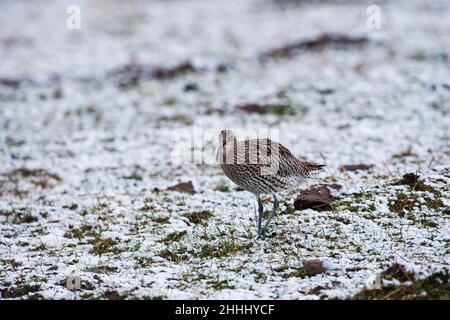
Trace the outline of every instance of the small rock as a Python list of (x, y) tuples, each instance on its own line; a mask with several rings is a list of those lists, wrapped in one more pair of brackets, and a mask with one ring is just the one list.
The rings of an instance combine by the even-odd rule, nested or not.
[(313, 276), (325, 272), (325, 269), (321, 260), (319, 259), (309, 259), (303, 261), (303, 268), (306, 274), (310, 276)]
[(302, 210), (310, 208), (314, 208), (325, 207), (331, 204), (334, 200), (329, 188), (337, 190), (341, 190), (342, 186), (337, 184), (325, 185), (327, 184), (319, 184), (321, 185), (316, 185), (304, 190), (299, 194), (294, 202), (294, 206), (296, 210)]
[(229, 63), (221, 63), (217, 65), (216, 70), (217, 72), (222, 73), (228, 72), (231, 69), (233, 69), (233, 65)]
[(21, 83), (22, 82), (18, 79), (8, 78), (0, 78), (0, 86), (3, 86), (12, 88), (17, 89), (20, 87)]
[(195, 192), (194, 187), (191, 181), (187, 181), (189, 182), (182, 182), (168, 188), (167, 189), (167, 190), (172, 191), (182, 192), (192, 194), (196, 193)]
[(198, 85), (196, 83), (190, 82), (185, 85), (183, 90), (186, 92), (193, 91), (198, 91), (199, 89)]
[(354, 165), (343, 165), (340, 167), (340, 171), (366, 171), (375, 166), (371, 164), (370, 165), (364, 164), (356, 164)]

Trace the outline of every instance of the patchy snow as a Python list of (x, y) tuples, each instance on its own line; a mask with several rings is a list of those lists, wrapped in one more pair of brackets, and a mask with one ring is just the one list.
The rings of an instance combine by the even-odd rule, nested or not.
[[(54, 0), (43, 4), (37, 1), (1, 1), (0, 12), (0, 292), (24, 289), (9, 298), (28, 298), (35, 294), (52, 299), (106, 298), (227, 299), (296, 299), (349, 298), (375, 279), (377, 274), (397, 261), (421, 277), (449, 268), (450, 260), (450, 67), (450, 4), (446, 1), (396, 1), (381, 3), (382, 30), (370, 31), (366, 28), (366, 5), (357, 1), (339, 5), (325, 4), (281, 7), (270, 1), (138, 1), (128, 2), (72, 1), (82, 9), (82, 30), (66, 30), (66, 3)], [(281, 194), (280, 215), (274, 218), (267, 241), (255, 241), (255, 196), (237, 189), (213, 164), (177, 163), (172, 157), (174, 132), (193, 129), (195, 123), (206, 129), (280, 129), (278, 140), (299, 157), (328, 165), (327, 172), (310, 183), (323, 182), (343, 185), (331, 209), (291, 211), (296, 192)], [(259, 56), (265, 51), (326, 32), (368, 36), (372, 44), (366, 47), (303, 53), (284, 59), (261, 62)], [(120, 88), (107, 73), (131, 63), (169, 68), (188, 61), (202, 70), (168, 79), (148, 79), (131, 88)], [(275, 103), (292, 105), (296, 115), (252, 114), (237, 111), (234, 106), (246, 103)], [(311, 277), (300, 274), (303, 259), (321, 258), (327, 272)], [(409, 172), (417, 173), (430, 190), (420, 191), (393, 183)], [(166, 191), (166, 187), (192, 180), (196, 194)], [(339, 171), (342, 164), (373, 164), (371, 171)], [(71, 289), (66, 280), (72, 276), (81, 279), (81, 290)], [(200, 223), (193, 223), (189, 217), (202, 212), (206, 215)], [(206, 141), (194, 149), (210, 151), (205, 157), (214, 157)], [(230, 66), (226, 73), (214, 70), (220, 63)], [(182, 90), (188, 83), (197, 83), (197, 91)], [(405, 206), (398, 200), (406, 194)], [(200, 131), (191, 134), (199, 141)]]

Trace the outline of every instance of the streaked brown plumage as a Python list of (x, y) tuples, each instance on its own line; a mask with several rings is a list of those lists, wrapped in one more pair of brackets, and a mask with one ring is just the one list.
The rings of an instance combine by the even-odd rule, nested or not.
[[(270, 221), (275, 214), (278, 204), (276, 197), (276, 192), (296, 188), (308, 177), (323, 170), (324, 165), (317, 164), (299, 160), (284, 146), (269, 139), (256, 139), (241, 141), (237, 141), (231, 130), (222, 130), (219, 135), (220, 146), (217, 155), (217, 159), (225, 175), (240, 187), (255, 194), (257, 198), (259, 210), (258, 233), (258, 238), (264, 238), (266, 229)], [(263, 207), (259, 195), (265, 193), (272, 193), (274, 200), (274, 206), (271, 214), (263, 228), (261, 228), (261, 224)]]

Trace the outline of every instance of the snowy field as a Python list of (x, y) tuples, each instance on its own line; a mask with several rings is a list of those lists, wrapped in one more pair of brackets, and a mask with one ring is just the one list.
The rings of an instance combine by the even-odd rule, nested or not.
[[(362, 1), (214, 1), (52, 1), (0, 1), (0, 299), (350, 299), (363, 292), (378, 298), (426, 298), (430, 291), (449, 297), (450, 226), (450, 1), (381, 1), (381, 30), (371, 30), (366, 26), (368, 2)], [(212, 163), (180, 161), (174, 157), (175, 134), (185, 130), (197, 138), (203, 130), (242, 129), (280, 130), (277, 139), (299, 158), (326, 164), (328, 170), (304, 186), (323, 183), (342, 185), (330, 206), (295, 211), (293, 203), (300, 190), (280, 194), (280, 214), (273, 219), (266, 241), (255, 240), (256, 201), (253, 195), (239, 189)], [(66, 26), (68, 4), (77, 4), (81, 10), (81, 29), (69, 30)], [(302, 262), (309, 259), (320, 259), (325, 270), (313, 276), (306, 272)], [(191, 148), (209, 158), (217, 136)], [(171, 186), (192, 180), (193, 192), (167, 190)], [(341, 165), (368, 165), (363, 171), (342, 170)], [(410, 296), (395, 296), (402, 287)], [(272, 201), (265, 197), (267, 211)], [(407, 286), (420, 287), (413, 293)]]

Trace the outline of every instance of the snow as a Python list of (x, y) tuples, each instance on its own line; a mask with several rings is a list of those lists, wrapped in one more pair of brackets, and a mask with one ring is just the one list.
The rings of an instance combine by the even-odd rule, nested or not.
[[(0, 84), (0, 290), (36, 284), (40, 287), (33, 292), (50, 299), (104, 298), (110, 290), (129, 298), (201, 299), (296, 299), (349, 298), (373, 280), (375, 275), (398, 261), (422, 277), (449, 267), (450, 133), (449, 2), (398, 1), (382, 3), (382, 30), (371, 31), (366, 28), (366, 6), (358, 2), (296, 6), (284, 10), (271, 1), (133, 1), (133, 5), (116, 2), (72, 1), (82, 9), (82, 30), (67, 30), (65, 2), (53, 0), (43, 6), (37, 1), (3, 1), (0, 5), (0, 78), (32, 79), (17, 90)], [(341, 183), (336, 211), (303, 210), (275, 216), (267, 241), (255, 241), (255, 200), (252, 194), (237, 189), (214, 164), (178, 162), (173, 157), (175, 135), (185, 129), (197, 142), (207, 129), (213, 137), (195, 145), (196, 151), (207, 150), (203, 157), (215, 158), (211, 145), (221, 128), (244, 129), (252, 136), (257, 130), (279, 129), (278, 140), (297, 156), (328, 165), (327, 172), (309, 183)], [(257, 57), (267, 50), (326, 32), (365, 35), (373, 42), (366, 48), (302, 53), (289, 59), (262, 63)], [(131, 89), (121, 89), (106, 76), (109, 71), (130, 63), (169, 67), (188, 61), (206, 70), (166, 80), (148, 80)], [(292, 116), (249, 114), (235, 111), (235, 105), (254, 102), (291, 104), (307, 111)], [(42, 188), (33, 177), (19, 177), (17, 184), (6, 174), (17, 168), (42, 169), (61, 178)], [(391, 184), (407, 172), (415, 172), (440, 195)], [(303, 259), (319, 258), (325, 261), (326, 272), (309, 278), (292, 275), (301, 268)], [(414, 208), (403, 217), (389, 208), (401, 192), (419, 196)], [(164, 190), (171, 185), (191, 180), (197, 192), (192, 195)], [(208, 211), (214, 215), (202, 224), (189, 223), (187, 213)], [(341, 172), (341, 164), (375, 164), (368, 172)], [(280, 212), (292, 207), (296, 192), (280, 194)], [(72, 273), (82, 279), (82, 290), (69, 290), (64, 282)], [(231, 254), (204, 257), (206, 248), (233, 247)], [(100, 254), (92, 251), (97, 242), (110, 239), (116, 241)], [(215, 72), (213, 67), (225, 62), (233, 67), (226, 73)], [(442, 209), (427, 207), (427, 198), (442, 200)], [(175, 232), (186, 232), (179, 241), (164, 240)], [(197, 83), (199, 91), (183, 92), (186, 83)], [(17, 219), (29, 213), (35, 221), (17, 223)], [(161, 254), (167, 250), (180, 257), (179, 262)], [(83, 235), (69, 236), (75, 230), (85, 230)], [(62, 97), (54, 98), (55, 89), (61, 89)], [(432, 221), (434, 226), (423, 225), (420, 220)], [(319, 90), (332, 89), (331, 94), (321, 94)], [(310, 293), (319, 286), (326, 288), (317, 293)], [(13, 298), (28, 298), (27, 293)]]

